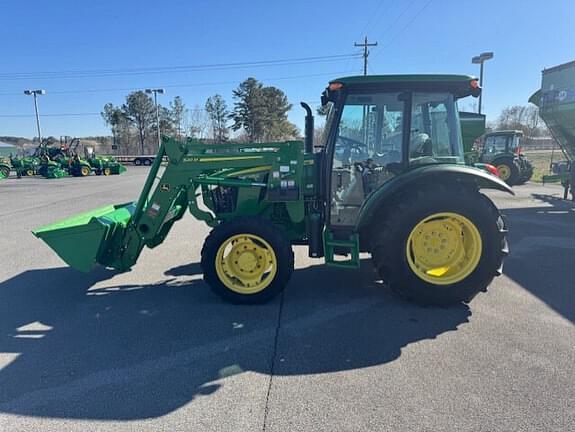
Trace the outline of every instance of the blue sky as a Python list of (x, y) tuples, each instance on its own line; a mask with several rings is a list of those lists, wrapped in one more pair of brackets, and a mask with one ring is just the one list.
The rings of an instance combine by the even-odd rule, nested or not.
[[(329, 78), (362, 73), (362, 59), (332, 59), (322, 62), (190, 72), (82, 77), (65, 77), (64, 71), (135, 69), (275, 60), (357, 53), (352, 43), (361, 41), (365, 35), (380, 44), (371, 50), (369, 73), (457, 73), (478, 74), (478, 67), (470, 62), (471, 57), (485, 51), (493, 51), (496, 57), (485, 65), (484, 111), (492, 121), (504, 106), (526, 103), (532, 92), (539, 87), (541, 69), (575, 59), (575, 2), (571, 0), (458, 0), (365, 0), (360, 3), (345, 1), (243, 1), (204, 0), (186, 1), (163, 0), (115, 1), (28, 0), (5, 2), (2, 7), (0, 74), (0, 135), (34, 136), (33, 100), (22, 92), (28, 88), (44, 88), (49, 93), (39, 99), (43, 134), (80, 136), (109, 134), (98, 114), (106, 102), (122, 104), (128, 89), (165, 86), (167, 93), (160, 99), (166, 103), (176, 95), (182, 96), (188, 107), (202, 106), (209, 95), (220, 93), (232, 104), (231, 91), (244, 79), (252, 75), (266, 84), (281, 87), (294, 105), (289, 118), (301, 128), (303, 124), (303, 111), (299, 106), (300, 100), (316, 103)], [(32, 78), (16, 77), (17, 73), (37, 74)], [(41, 72), (58, 72), (51, 80)], [(79, 114), (89, 115), (61, 117), (54, 114)]]

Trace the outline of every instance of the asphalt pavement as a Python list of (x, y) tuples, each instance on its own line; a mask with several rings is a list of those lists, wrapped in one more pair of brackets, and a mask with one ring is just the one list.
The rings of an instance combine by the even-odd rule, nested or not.
[(103, 205), (136, 200), (148, 168), (131, 168), (121, 177), (66, 178), (48, 181), (40, 178), (6, 179), (0, 185), (0, 431), (546, 431), (572, 431), (575, 424), (575, 205), (561, 200), (561, 187), (530, 184), (515, 188), (515, 198), (499, 192), (487, 192), (504, 211), (509, 223), (511, 254), (505, 262), (504, 275), (496, 279), (487, 293), (479, 295), (470, 305), (451, 308), (424, 308), (400, 300), (379, 282), (367, 257), (359, 271), (326, 268), (321, 261), (308, 258), (305, 248), (296, 248), (296, 270), (284, 295), (262, 306), (235, 306), (221, 302), (203, 282), (199, 266), (200, 248), (210, 228), (188, 216), (176, 224), (164, 244), (144, 251), (135, 268), (122, 274), (100, 268), (87, 274), (68, 269), (48, 247), (29, 232), (34, 228)]

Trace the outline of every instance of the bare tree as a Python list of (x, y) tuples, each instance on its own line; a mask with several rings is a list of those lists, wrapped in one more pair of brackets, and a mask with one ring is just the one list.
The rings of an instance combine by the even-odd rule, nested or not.
[(207, 132), (209, 125), (209, 120), (206, 112), (199, 105), (195, 105), (193, 109), (190, 110), (190, 114), (189, 118), (188, 123), (189, 136), (193, 138), (202, 139), (206, 138)]
[(180, 138), (183, 132), (182, 128), (184, 121), (187, 114), (187, 109), (180, 96), (176, 96), (170, 104), (170, 108), (172, 120), (176, 135)]
[(504, 108), (501, 112), (497, 120), (496, 125), (497, 129), (503, 130), (501, 129), (522, 130), (527, 140), (528, 140), (545, 133), (546, 129), (539, 116), (539, 109), (535, 106), (529, 105), (527, 106), (512, 106)]

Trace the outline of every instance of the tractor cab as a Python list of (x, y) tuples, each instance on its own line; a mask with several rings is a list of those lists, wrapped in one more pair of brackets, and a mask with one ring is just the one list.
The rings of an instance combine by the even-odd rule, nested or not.
[(389, 75), (340, 78), (331, 82), (323, 95), (322, 102), (327, 114), (324, 142), (326, 161), (325, 167), (328, 186), (325, 193), (329, 203), (329, 225), (336, 227), (355, 227), (359, 220), (360, 211), (370, 195), (399, 174), (423, 166), (441, 164), (465, 164), (457, 104), (458, 98), (480, 94), (477, 80), (469, 76), (451, 75)]
[(511, 155), (517, 155), (521, 154), (521, 143), (523, 139), (523, 132), (518, 130), (510, 130), (508, 131), (498, 131), (489, 133), (484, 136), (482, 153), (481, 156), (483, 162), (489, 163), (498, 157), (504, 154)]

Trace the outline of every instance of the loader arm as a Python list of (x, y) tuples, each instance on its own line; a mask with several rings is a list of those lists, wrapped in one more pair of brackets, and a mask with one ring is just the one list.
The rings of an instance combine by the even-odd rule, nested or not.
[[(36, 236), (43, 239), (69, 265), (81, 271), (89, 271), (96, 263), (125, 272), (134, 265), (144, 247), (154, 248), (164, 241), (174, 223), (182, 218), (187, 208), (195, 218), (214, 226), (225, 220), (233, 218), (239, 211), (243, 214), (260, 214), (275, 202), (282, 202), (293, 220), (302, 222), (304, 216), (303, 185), (295, 180), (302, 178), (303, 162), (303, 144), (299, 141), (263, 144), (221, 144), (216, 147), (198, 143), (192, 140), (182, 142), (165, 137), (148, 175), (141, 193), (136, 202), (105, 207), (32, 231)], [(214, 193), (223, 189), (236, 191), (236, 200), (224, 208), (214, 200)], [(200, 196), (207, 209), (200, 208), (198, 200)], [(161, 167), (166, 157), (167, 161), (165, 168)]]

